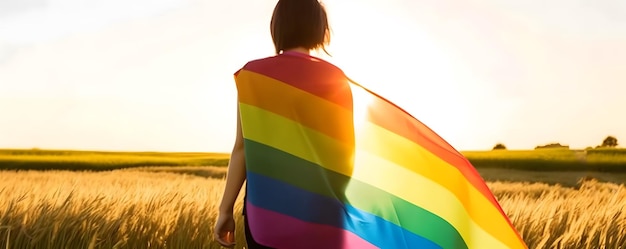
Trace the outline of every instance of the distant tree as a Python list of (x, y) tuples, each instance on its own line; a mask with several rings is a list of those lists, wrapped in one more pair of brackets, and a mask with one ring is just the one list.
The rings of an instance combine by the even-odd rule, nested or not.
[(501, 143), (496, 144), (493, 148), (493, 150), (506, 150), (506, 146), (503, 144)]
[(612, 136), (607, 136), (603, 141), (601, 147), (616, 147), (618, 144), (618, 142), (616, 138)]
[(536, 146), (535, 149), (552, 149), (556, 148), (561, 149), (569, 149), (569, 146), (567, 145), (562, 145), (559, 143), (551, 143), (544, 145)]

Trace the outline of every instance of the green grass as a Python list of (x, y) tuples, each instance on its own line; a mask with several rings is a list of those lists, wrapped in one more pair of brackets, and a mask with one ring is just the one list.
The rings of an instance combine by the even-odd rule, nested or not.
[[(5, 149), (0, 151), (0, 169), (11, 170), (86, 170), (97, 171), (139, 167), (162, 166), (178, 167), (183, 166), (226, 166), (228, 162), (228, 154), (222, 153), (173, 153), (151, 152), (112, 152), (90, 151), (50, 150), (13, 150)], [(483, 151), (468, 151), (462, 152), (477, 169), (509, 169), (529, 171), (568, 171), (585, 172), (589, 171), (600, 172), (626, 172), (626, 149), (601, 149), (579, 150), (557, 149), (539, 149), (535, 150), (505, 150)]]
[(512, 169), (486, 168), (477, 168), (478, 172), (485, 181), (492, 182), (500, 181), (501, 182), (513, 182), (536, 183), (544, 183), (554, 185), (558, 185), (566, 187), (578, 187), (583, 181), (595, 179), (600, 182), (606, 182), (618, 184), (626, 184), (626, 172), (608, 172), (586, 171), (535, 171)]
[(534, 150), (504, 150), (482, 151), (466, 151), (461, 153), (477, 168), (517, 169), (517, 170), (540, 171), (586, 171), (609, 172), (626, 172), (626, 149), (602, 149), (580, 150), (556, 149), (538, 149)]
[(0, 150), (0, 169), (11, 170), (85, 170), (98, 171), (137, 167), (158, 166), (226, 166), (228, 162), (228, 154), (220, 153), (171, 153), (149, 152), (111, 152), (89, 151), (47, 150), (6, 150)]

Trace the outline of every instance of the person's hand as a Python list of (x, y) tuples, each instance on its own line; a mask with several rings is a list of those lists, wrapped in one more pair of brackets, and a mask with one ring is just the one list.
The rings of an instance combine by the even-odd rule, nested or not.
[(214, 230), (214, 237), (216, 241), (224, 247), (231, 248), (235, 246), (235, 222), (232, 214), (223, 214), (219, 213)]

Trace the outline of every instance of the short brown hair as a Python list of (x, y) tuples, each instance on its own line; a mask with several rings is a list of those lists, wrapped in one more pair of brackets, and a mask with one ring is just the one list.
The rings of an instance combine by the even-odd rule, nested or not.
[(330, 29), (325, 8), (318, 0), (279, 0), (275, 7), (270, 25), (272, 39), (275, 47), (276, 55), (285, 50), (301, 47), (308, 49), (321, 49), (326, 52), (325, 46), (330, 42)]

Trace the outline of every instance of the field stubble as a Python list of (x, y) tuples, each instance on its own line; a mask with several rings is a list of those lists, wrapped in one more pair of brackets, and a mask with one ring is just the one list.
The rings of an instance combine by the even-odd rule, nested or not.
[[(121, 170), (107, 172), (29, 171), (0, 171), (0, 248), (220, 248), (212, 239), (212, 229), (223, 185), (224, 168), (203, 167), (170, 168), (164, 167)], [(582, 183), (575, 188), (537, 183), (488, 182), (488, 184), (530, 248), (626, 248), (626, 188), (622, 185), (592, 181)], [(236, 215), (238, 248), (242, 248), (244, 239), (240, 216)], [(241, 197), (235, 209), (236, 214), (241, 213)]]

